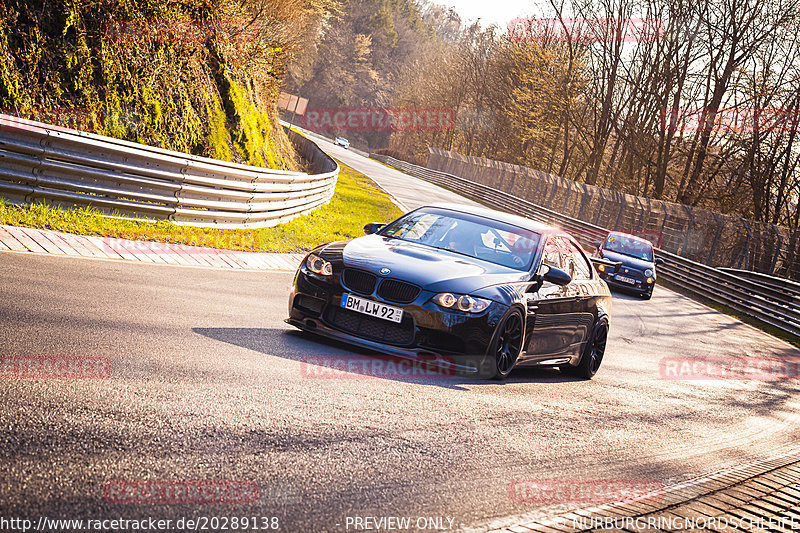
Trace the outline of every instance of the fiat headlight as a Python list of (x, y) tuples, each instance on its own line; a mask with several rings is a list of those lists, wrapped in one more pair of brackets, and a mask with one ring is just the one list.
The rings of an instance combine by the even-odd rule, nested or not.
[(490, 306), (491, 301), (466, 295), (457, 295), (450, 293), (440, 293), (433, 297), (433, 301), (442, 307), (450, 309), (451, 308), (464, 312), (473, 313), (480, 313)]
[(325, 276), (331, 276), (333, 272), (332, 264), (329, 262), (311, 253), (306, 260), (306, 267), (311, 271), (318, 274)]
[(644, 272), (645, 276), (648, 277), (652, 277), (653, 275), (653, 270), (651, 269), (646, 269)]

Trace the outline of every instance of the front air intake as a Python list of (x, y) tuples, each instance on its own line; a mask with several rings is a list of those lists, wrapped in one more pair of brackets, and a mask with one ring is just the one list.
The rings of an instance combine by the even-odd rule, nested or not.
[(385, 300), (398, 303), (405, 304), (413, 302), (421, 292), (421, 288), (416, 285), (401, 281), (392, 279), (387, 279), (382, 281), (378, 289), (378, 295)]
[(374, 291), (377, 280), (377, 276), (368, 272), (354, 269), (344, 269), (341, 280), (343, 287), (353, 292), (364, 295), (371, 295)]

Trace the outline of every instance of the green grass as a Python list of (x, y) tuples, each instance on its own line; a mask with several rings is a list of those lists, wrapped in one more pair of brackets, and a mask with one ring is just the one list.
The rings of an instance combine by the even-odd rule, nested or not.
[(276, 227), (250, 230), (228, 230), (179, 226), (169, 221), (147, 222), (110, 217), (91, 207), (66, 209), (40, 204), (20, 206), (5, 204), (0, 199), (0, 224), (45, 229), (77, 234), (185, 244), (237, 250), (268, 252), (303, 252), (325, 242), (348, 239), (363, 235), (363, 225), (369, 222), (389, 222), (402, 213), (392, 202), (387, 194), (380, 189), (366, 176), (340, 163), (341, 170), (334, 195), (329, 204), (319, 207), (312, 212)]

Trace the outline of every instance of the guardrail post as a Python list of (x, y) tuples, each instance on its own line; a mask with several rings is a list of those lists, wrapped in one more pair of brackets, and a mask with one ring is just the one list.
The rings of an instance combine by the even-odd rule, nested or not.
[(740, 259), (738, 268), (749, 269), (750, 257), (749, 253), (749, 249), (752, 237), (752, 233), (750, 225), (747, 219), (740, 217), (744, 225), (747, 232), (747, 239), (745, 245), (743, 249), (743, 253), (742, 257), (744, 260), (744, 264), (742, 267)]
[(554, 199), (556, 193), (559, 187), (558, 179), (556, 177), (550, 176), (551, 180), (552, 178), (553, 187), (549, 197), (546, 205), (547, 205), (548, 208), (552, 207), (552, 203)]
[(564, 211), (566, 211), (567, 207), (572, 191), (572, 186), (568, 186), (567, 189), (565, 200), (562, 209)]
[(686, 256), (686, 250), (688, 246), (689, 240), (690, 235), (693, 227), (694, 218), (692, 210), (689, 206), (683, 205), (689, 219), (689, 221), (686, 232), (684, 237), (684, 241), (680, 250), (680, 255)]
[(530, 197), (533, 201), (538, 200), (539, 192), (540, 189), (544, 180), (543, 176), (537, 171), (533, 171), (534, 175), (536, 179), (536, 185), (535, 190), (533, 194), (534, 195)]
[(723, 223), (722, 223), (718, 214), (712, 211), (712, 215), (717, 223), (717, 227), (714, 238), (711, 245), (707, 259), (706, 263), (710, 265), (713, 264), (713, 260), (715, 249), (718, 239), (723, 227)]
[(619, 209), (616, 221), (612, 229), (619, 230), (620, 226), (620, 222), (626, 205), (624, 194), (616, 190), (614, 194), (619, 196)]
[(664, 233), (670, 213), (667, 209), (666, 205), (662, 200), (658, 200), (664, 215), (663, 216), (659, 237), (661, 242), (660, 242), (659, 246), (663, 246), (664, 242)]
[(597, 215), (596, 215), (593, 223), (598, 226), (599, 219), (600, 217), (606, 202), (605, 194), (603, 193), (603, 189), (597, 189), (600, 191), (601, 203), (597, 211)]
[(774, 276), (774, 273), (779, 255), (782, 248), (783, 242), (782, 236), (775, 226), (771, 226), (777, 238), (777, 244), (773, 256), (770, 267), (769, 274)]
[(577, 217), (579, 220), (583, 220), (583, 212), (587, 201), (589, 196), (588, 189), (585, 184), (581, 183), (582, 189), (583, 187), (583, 192), (580, 206), (579, 211)]

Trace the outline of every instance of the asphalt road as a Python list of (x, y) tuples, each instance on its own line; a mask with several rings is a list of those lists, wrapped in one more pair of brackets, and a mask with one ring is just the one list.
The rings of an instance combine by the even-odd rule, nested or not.
[[(328, 362), (372, 359), (352, 348), (302, 335), (283, 323), (291, 274), (225, 271), (0, 252), (0, 356), (109, 358), (111, 374), (93, 379), (28, 379), (0, 373), (0, 517), (99, 518), (172, 518), (204, 516), (278, 516), (282, 531), (346, 531), (349, 516), (387, 516), (454, 518), (452, 527), (483, 529), (489, 519), (522, 514), (537, 516), (564, 511), (577, 505), (512, 501), (508, 487), (517, 480), (655, 480), (667, 486), (712, 471), (775, 456), (800, 443), (800, 388), (796, 379), (702, 381), (663, 379), (660, 366), (664, 357), (798, 357), (800, 350), (660, 286), (650, 302), (616, 296), (609, 345), (604, 365), (593, 381), (576, 381), (549, 370), (517, 370), (506, 383), (452, 377), (370, 377), (347, 371), (332, 376), (321, 366)], [(153, 505), (115, 502), (103, 493), (112, 481), (238, 480), (258, 485), (258, 499), (254, 503)], [(409, 190), (418, 186), (407, 176)]]
[(306, 135), (312, 138), (321, 148), (332, 156), (346, 164), (367, 175), (379, 185), (392, 194), (408, 210), (433, 203), (455, 203), (469, 205), (481, 205), (471, 200), (457, 195), (450, 191), (420, 179), (415, 178), (383, 164), (375, 160), (364, 157), (350, 149), (346, 149), (332, 143), (325, 137), (306, 131)]

